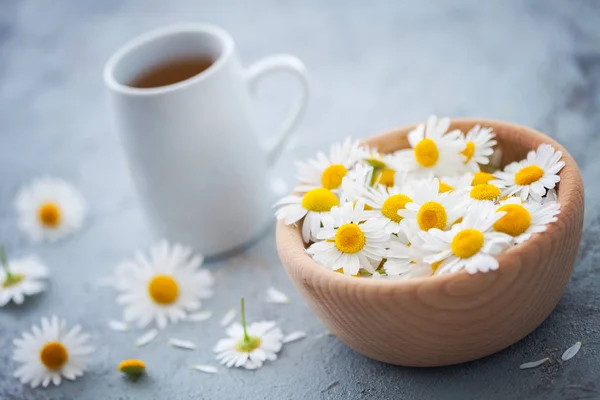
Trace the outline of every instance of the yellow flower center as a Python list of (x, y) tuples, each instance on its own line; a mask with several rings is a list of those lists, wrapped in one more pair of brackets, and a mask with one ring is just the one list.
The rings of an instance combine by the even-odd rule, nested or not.
[(157, 275), (153, 277), (148, 286), (148, 292), (153, 301), (162, 305), (167, 305), (171, 304), (177, 300), (179, 293), (179, 288), (177, 282), (172, 277), (165, 275)]
[(339, 201), (335, 194), (329, 190), (324, 188), (317, 188), (309, 191), (303, 196), (302, 201), (302, 207), (310, 211), (317, 212), (325, 212), (329, 211), (334, 206), (339, 206)]
[(470, 228), (461, 231), (456, 234), (451, 243), (451, 250), (456, 257), (463, 258), (469, 258), (476, 254), (481, 248), (484, 242), (484, 235), (478, 230)]
[(7, 288), (16, 285), (21, 282), (24, 278), (25, 276), (22, 274), (10, 274), (5, 280), (2, 284), (2, 288)]
[(528, 210), (520, 204), (507, 204), (498, 208), (497, 212), (503, 211), (507, 213), (494, 224), (494, 230), (508, 234), (514, 237), (523, 233), (527, 230), (531, 223), (531, 216)]
[(67, 350), (62, 343), (58, 342), (50, 342), (45, 344), (40, 352), (40, 360), (45, 367), (51, 370), (57, 370), (61, 368), (65, 365), (68, 360), (69, 356)]
[(341, 185), (343, 177), (346, 176), (347, 172), (348, 172), (345, 166), (341, 164), (332, 164), (326, 168), (323, 172), (321, 178), (322, 187), (330, 190), (338, 188)]
[(38, 216), (41, 223), (46, 227), (53, 228), (59, 225), (61, 218), (61, 213), (60, 209), (56, 203), (52, 202), (46, 202), (41, 205), (38, 211)]
[(145, 368), (145, 364), (143, 361), (135, 359), (129, 359), (121, 362), (118, 367), (118, 371), (128, 374), (139, 374), (143, 372)]
[(381, 211), (382, 215), (391, 220), (395, 222), (400, 222), (403, 218), (398, 214), (398, 210), (403, 209), (407, 203), (412, 202), (411, 198), (403, 194), (396, 194), (387, 198), (383, 204)]
[(340, 226), (337, 231), (334, 240), (336, 248), (343, 253), (353, 254), (359, 252), (364, 246), (366, 242), (366, 239), (364, 234), (360, 227), (356, 224), (349, 223)]
[(465, 149), (460, 153), (463, 154), (466, 158), (467, 159), (463, 162), (466, 163), (473, 157), (475, 150), (475, 144), (471, 141), (467, 141)]
[(433, 140), (428, 138), (424, 138), (415, 146), (414, 151), (415, 157), (417, 162), (422, 166), (427, 168), (432, 167), (436, 164), (439, 158), (439, 152), (436, 144)]
[(500, 196), (501, 192), (497, 186), (490, 184), (482, 184), (475, 186), (471, 189), (470, 193), (470, 197), (476, 200), (493, 200)]
[(421, 229), (427, 231), (430, 229), (435, 228), (442, 230), (446, 229), (447, 221), (447, 214), (445, 209), (439, 202), (430, 201), (423, 204), (420, 208), (417, 214), (417, 221)]
[(444, 261), (445, 260), (441, 260), (436, 262), (435, 262), (432, 264), (431, 265), (432, 273), (435, 273), (439, 267)]
[(454, 190), (455, 189), (451, 186), (441, 181), (439, 181), (439, 193), (444, 193), (449, 192)]
[(484, 172), (476, 172), (474, 175), (472, 182), (472, 186), (476, 186), (482, 184), (487, 184), (489, 181), (494, 179), (494, 175), (490, 173)]
[(240, 352), (247, 352), (249, 353), (260, 347), (261, 341), (262, 340), (258, 337), (254, 336), (249, 336), (248, 340), (246, 340), (242, 339), (237, 342), (235, 346), (236, 350)]
[(383, 168), (379, 173), (376, 179), (376, 183), (389, 187), (394, 186), (395, 182), (395, 170), (390, 168)]
[(531, 165), (524, 167), (518, 171), (515, 175), (515, 184), (524, 186), (528, 185), (538, 180), (543, 176), (544, 172), (539, 166), (535, 165)]

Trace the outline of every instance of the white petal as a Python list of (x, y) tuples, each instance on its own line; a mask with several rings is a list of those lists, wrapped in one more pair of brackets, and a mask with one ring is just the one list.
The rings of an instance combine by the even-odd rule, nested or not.
[(302, 331), (295, 331), (285, 336), (282, 341), (284, 344), (299, 340), (306, 337), (307, 336), (306, 332)]
[(290, 299), (287, 295), (273, 287), (269, 287), (267, 291), (267, 299), (266, 301), (270, 303), (283, 304), (287, 304), (292, 303)]
[(218, 372), (218, 368), (210, 365), (194, 365), (190, 366), (190, 370), (191, 369), (206, 373), (212, 374), (216, 374)]
[(574, 357), (579, 351), (581, 347), (582, 343), (578, 341), (564, 352), (561, 357), (563, 361), (567, 361)]
[(187, 316), (186, 320), (194, 322), (199, 322), (207, 320), (212, 317), (212, 311), (206, 310), (202, 311), (201, 311), (194, 313), (192, 313)]
[(174, 338), (170, 338), (169, 340), (168, 338), (168, 344), (174, 347), (185, 349), (193, 350), (197, 347), (196, 346), (193, 342)]
[(130, 328), (128, 324), (122, 321), (110, 320), (108, 323), (109, 328), (115, 331), (125, 332), (130, 330)]
[(549, 361), (549, 358), (545, 358), (543, 359), (531, 362), (528, 362), (520, 365), (519, 369), (525, 369), (534, 368), (545, 363), (545, 362)]
[(224, 316), (220, 322), (221, 326), (225, 326), (230, 324), (233, 320), (237, 314), (237, 311), (234, 309), (230, 309)]
[(146, 345), (152, 341), (157, 337), (159, 333), (157, 329), (152, 329), (137, 339), (135, 340), (134, 345), (137, 347), (141, 347), (145, 345)]

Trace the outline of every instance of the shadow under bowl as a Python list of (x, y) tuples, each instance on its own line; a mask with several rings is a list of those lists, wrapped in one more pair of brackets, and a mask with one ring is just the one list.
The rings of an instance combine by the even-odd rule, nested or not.
[[(461, 129), (464, 133), (476, 124), (493, 128), (502, 156), (502, 165), (525, 158), (527, 152), (546, 142), (563, 152), (564, 167), (560, 173), (561, 180), (558, 189), (558, 200), (561, 205), (558, 221), (549, 225), (548, 230), (498, 256), (499, 270), (471, 275), (464, 271), (454, 274), (406, 280), (379, 280), (355, 278), (332, 272), (317, 264), (305, 251), (299, 224), (286, 226), (281, 220), (277, 224), (276, 240), (279, 256), (294, 285), (311, 309), (338, 338), (355, 350), (376, 360), (403, 366), (442, 366), (470, 361), (498, 352), (528, 335), (546, 319), (560, 300), (575, 263), (582, 231), (584, 207), (584, 190), (581, 175), (575, 160), (561, 145), (548, 136), (529, 128), (504, 122), (479, 119), (457, 119), (452, 121), (451, 129)], [(369, 139), (363, 142), (385, 153), (409, 147), (407, 135), (415, 126), (408, 126)]]

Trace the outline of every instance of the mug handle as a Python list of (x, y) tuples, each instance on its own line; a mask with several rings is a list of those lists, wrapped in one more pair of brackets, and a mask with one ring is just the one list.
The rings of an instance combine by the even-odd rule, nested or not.
[(280, 54), (267, 57), (255, 63), (247, 69), (245, 76), (251, 91), (255, 89), (257, 82), (269, 74), (279, 72), (287, 72), (292, 74), (301, 83), (301, 91), (300, 95), (293, 105), (276, 133), (262, 140), (262, 145), (267, 154), (267, 160), (269, 164), (274, 163), (280, 155), (291, 135), (291, 134), (306, 110), (309, 92), (308, 75), (306, 68), (301, 60), (294, 56), (286, 54)]

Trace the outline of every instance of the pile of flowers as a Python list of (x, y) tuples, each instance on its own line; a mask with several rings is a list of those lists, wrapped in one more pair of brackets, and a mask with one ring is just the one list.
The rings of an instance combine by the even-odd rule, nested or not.
[(475, 126), (466, 133), (459, 130), (449, 131), (451, 119), (432, 116), (409, 133), (408, 138), (411, 147), (391, 154), (382, 154), (349, 139), (333, 146), (329, 156), (319, 152), (316, 158), (298, 164), (299, 184), (292, 195), (286, 196), (277, 203), (276, 217), (288, 224), (299, 224), (308, 254), (325, 268), (348, 275), (375, 278), (402, 279), (454, 273), (464, 269), (471, 274), (495, 270), (500, 266), (495, 256), (530, 239), (533, 234), (545, 231), (549, 223), (556, 221), (560, 208), (554, 187), (560, 180), (558, 174), (564, 165), (561, 152), (546, 143), (528, 153), (526, 159), (511, 163), (501, 170), (489, 162), (499, 155), (491, 128)]

